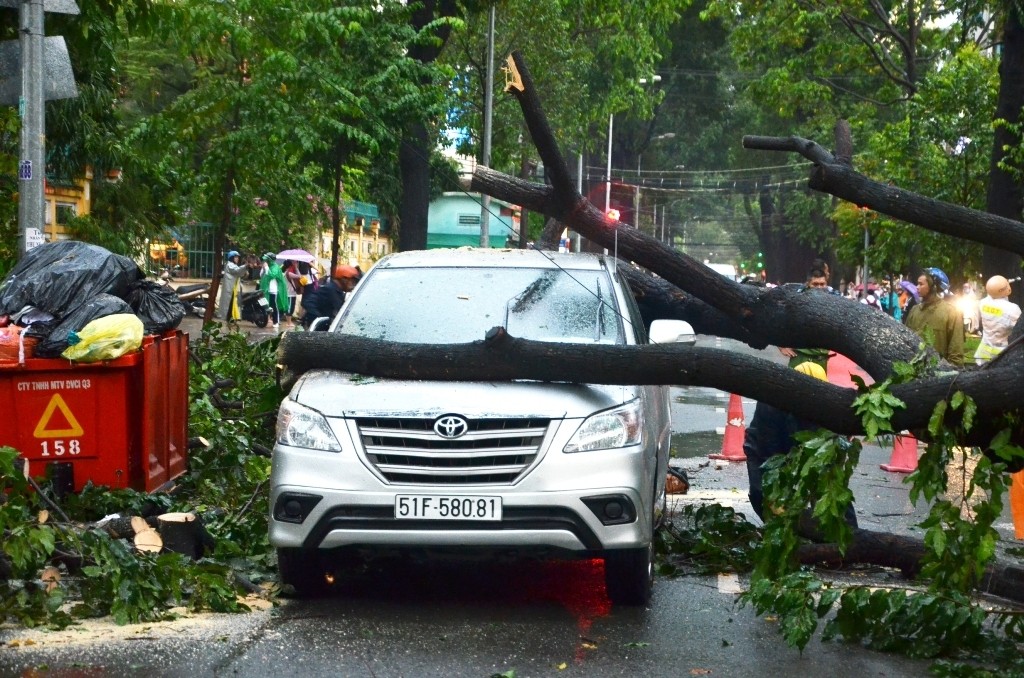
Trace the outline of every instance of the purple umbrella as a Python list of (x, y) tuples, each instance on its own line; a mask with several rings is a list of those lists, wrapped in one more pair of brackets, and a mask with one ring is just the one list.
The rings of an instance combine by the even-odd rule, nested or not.
[(907, 280), (903, 280), (900, 284), (901, 288), (909, 293), (914, 297), (915, 301), (919, 303), (921, 300), (917, 288), (915, 284)]
[(280, 261), (294, 260), (311, 264), (316, 261), (316, 257), (307, 251), (302, 249), (289, 249), (278, 253), (275, 258)]

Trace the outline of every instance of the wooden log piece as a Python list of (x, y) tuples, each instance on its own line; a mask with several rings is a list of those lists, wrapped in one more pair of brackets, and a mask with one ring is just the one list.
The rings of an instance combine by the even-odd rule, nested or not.
[(184, 512), (177, 512), (163, 514), (157, 517), (158, 531), (162, 538), (164, 547), (169, 551), (180, 553), (192, 559), (201, 557), (203, 551), (201, 532), (201, 524), (194, 513)]
[(133, 541), (136, 549), (143, 552), (159, 553), (163, 548), (163, 540), (156, 530), (150, 527), (135, 534)]

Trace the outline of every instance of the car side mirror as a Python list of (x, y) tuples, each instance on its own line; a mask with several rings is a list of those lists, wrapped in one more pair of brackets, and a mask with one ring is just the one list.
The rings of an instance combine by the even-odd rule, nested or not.
[(308, 331), (326, 331), (330, 324), (332, 318), (325, 316), (319, 316), (313, 320), (309, 327)]
[(649, 343), (658, 344), (681, 343), (691, 345), (696, 344), (696, 335), (691, 325), (686, 321), (667, 319), (660, 319), (652, 322), (649, 332)]

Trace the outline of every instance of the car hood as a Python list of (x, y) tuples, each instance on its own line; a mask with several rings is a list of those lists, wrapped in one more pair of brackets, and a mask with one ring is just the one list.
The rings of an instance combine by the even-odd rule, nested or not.
[(592, 385), (528, 381), (506, 382), (449, 382), (381, 379), (331, 370), (312, 370), (303, 375), (293, 387), (289, 397), (330, 417), (433, 417), (449, 413), (479, 418), (488, 417), (510, 418), (529, 417), (554, 419), (583, 417), (634, 399), (639, 395), (639, 386)]

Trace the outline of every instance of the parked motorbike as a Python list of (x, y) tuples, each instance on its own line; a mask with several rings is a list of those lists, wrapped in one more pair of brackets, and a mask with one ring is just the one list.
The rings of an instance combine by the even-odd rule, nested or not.
[(208, 282), (179, 286), (176, 290), (179, 300), (186, 309), (186, 314), (198, 317), (203, 317), (206, 309), (210, 286)]
[(250, 321), (255, 325), (260, 328), (266, 327), (269, 321), (269, 303), (261, 291), (255, 290), (256, 291), (243, 292), (239, 298), (239, 306), (242, 319)]

